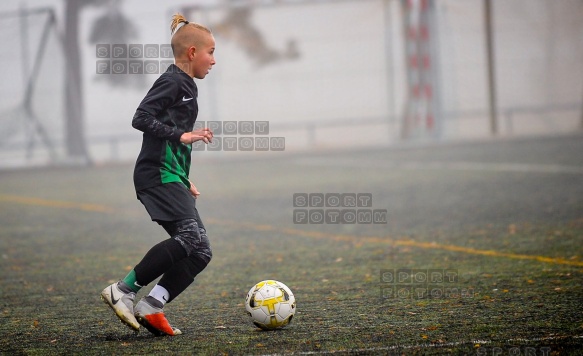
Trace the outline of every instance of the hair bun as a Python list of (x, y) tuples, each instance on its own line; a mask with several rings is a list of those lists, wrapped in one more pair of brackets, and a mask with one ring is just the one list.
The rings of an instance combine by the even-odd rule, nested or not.
[[(174, 14), (176, 15), (173, 15), (171, 24), (170, 29), (171, 27), (171, 33), (174, 34), (179, 28), (189, 23), (182, 14), (178, 13)], [(184, 25), (180, 26), (180, 24)]]

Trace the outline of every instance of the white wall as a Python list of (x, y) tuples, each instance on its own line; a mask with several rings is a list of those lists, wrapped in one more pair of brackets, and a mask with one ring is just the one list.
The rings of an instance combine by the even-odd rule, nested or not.
[[(583, 2), (576, 0), (493, 0), (496, 86), (496, 94), (499, 108), (502, 112), (511, 108), (536, 108), (570, 104), (576, 104), (572, 109), (541, 114), (541, 112), (519, 112), (513, 115), (512, 123), (507, 121), (507, 116), (501, 114), (499, 125), (501, 134), (536, 134), (570, 132), (580, 127), (581, 115), (577, 107), (583, 96)], [(444, 111), (485, 111), (488, 107), (488, 97), (483, 8), (483, 1), (439, 0), (442, 85)], [(468, 114), (461, 119), (446, 122), (445, 137), (467, 137), (488, 135), (489, 128), (486, 116)]]
[[(285, 136), (289, 149), (306, 149), (309, 141), (306, 131), (277, 130), (278, 125), (315, 125), (344, 120), (350, 125), (332, 129), (323, 128), (314, 132), (318, 147), (340, 147), (389, 143), (398, 140), (399, 126), (389, 117), (402, 114), (406, 96), (401, 1), (385, 0), (364, 0), (323, 4), (286, 5), (255, 8), (251, 23), (260, 31), (269, 47), (284, 51), (288, 39), (295, 39), (301, 55), (299, 59), (256, 67), (237, 42), (217, 34), (217, 64), (206, 80), (198, 81), (200, 111), (199, 120), (269, 120), (273, 136)], [(497, 96), (500, 108), (535, 107), (567, 103), (580, 104), (583, 97), (583, 3), (579, 0), (494, 0)], [(437, 0), (440, 77), (443, 108), (446, 113), (466, 112), (461, 119), (449, 115), (444, 125), (444, 139), (488, 136), (486, 67), (482, 0)], [(86, 127), (88, 137), (126, 136), (130, 138), (120, 151), (121, 159), (134, 159), (139, 148), (140, 136), (130, 125), (135, 109), (157, 75), (143, 75), (143, 86), (136, 88), (114, 88), (104, 82), (96, 73), (95, 45), (88, 42), (92, 22), (104, 14), (107, 8), (92, 6), (82, 12), (80, 37), (82, 49)], [(139, 35), (133, 43), (169, 43), (169, 23), (171, 14), (188, 2), (181, 0), (160, 1), (123, 0), (122, 10), (136, 24)], [(548, 114), (516, 113), (512, 118), (512, 132), (504, 115), (500, 123), (502, 134), (533, 134), (574, 131), (580, 123), (580, 112), (572, 109)], [(55, 6), (60, 31), (63, 26), (64, 0), (25, 0), (26, 7)], [(195, 12), (195, 19), (213, 27), (225, 16), (224, 12), (209, 10)], [(90, 152), (98, 160), (110, 159), (109, 145), (93, 145)], [(22, 1), (0, 2), (0, 12), (20, 8)], [(359, 130), (361, 139), (352, 139), (355, 127)], [(218, 4), (218, 0), (207, 0), (204, 5)], [(7, 84), (0, 84), (0, 92), (6, 93)], [(368, 119), (380, 119), (378, 124), (368, 124)]]

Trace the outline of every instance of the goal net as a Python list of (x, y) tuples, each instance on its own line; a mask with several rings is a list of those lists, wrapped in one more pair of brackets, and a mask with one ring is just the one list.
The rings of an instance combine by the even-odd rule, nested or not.
[(27, 9), (22, 8), (16, 11), (0, 13), (0, 77), (4, 79), (0, 83), (0, 168), (50, 164), (56, 161), (64, 153), (63, 144), (64, 130), (63, 87), (65, 63), (61, 45), (55, 26), (54, 10), (50, 8)]

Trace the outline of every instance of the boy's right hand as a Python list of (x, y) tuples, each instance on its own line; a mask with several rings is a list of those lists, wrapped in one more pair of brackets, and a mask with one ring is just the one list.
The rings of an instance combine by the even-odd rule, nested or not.
[(214, 136), (212, 132), (209, 128), (203, 128), (203, 129), (190, 132), (185, 132), (180, 138), (180, 142), (186, 144), (191, 144), (197, 141), (203, 140), (201, 141), (203, 141), (207, 144), (212, 141), (213, 136)]

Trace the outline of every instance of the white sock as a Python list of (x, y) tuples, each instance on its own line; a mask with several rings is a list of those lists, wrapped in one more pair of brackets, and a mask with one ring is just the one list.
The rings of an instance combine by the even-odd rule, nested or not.
[(150, 292), (149, 295), (150, 296), (156, 299), (162, 303), (164, 305), (169, 299), (169, 292), (163, 287), (157, 284), (156, 284)]

